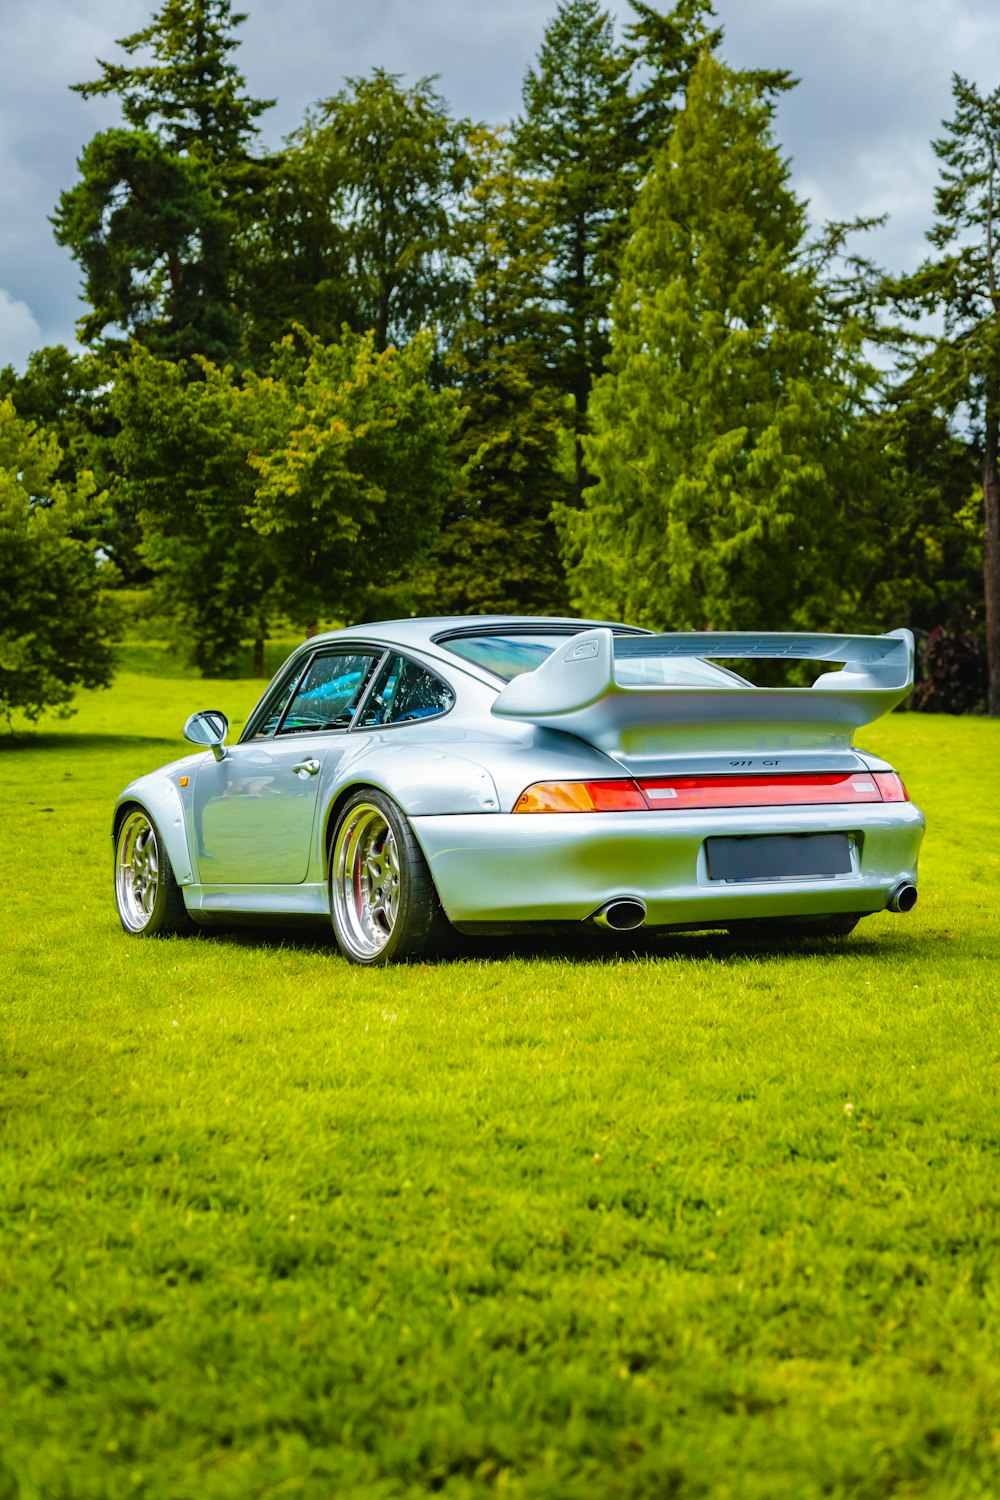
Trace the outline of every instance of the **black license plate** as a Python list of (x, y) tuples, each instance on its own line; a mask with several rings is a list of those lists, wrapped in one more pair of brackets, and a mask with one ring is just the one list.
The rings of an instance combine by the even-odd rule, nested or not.
[(712, 880), (737, 881), (844, 875), (852, 873), (851, 853), (848, 835), (844, 833), (773, 835), (708, 838), (705, 843), (709, 875)]

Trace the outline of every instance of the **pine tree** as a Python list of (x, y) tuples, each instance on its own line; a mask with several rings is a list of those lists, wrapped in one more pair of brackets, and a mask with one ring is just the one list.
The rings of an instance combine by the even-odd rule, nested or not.
[(849, 427), (868, 375), (855, 350), (840, 346), (825, 324), (815, 277), (801, 255), (805, 218), (771, 134), (771, 111), (758, 86), (734, 76), (706, 52), (691, 77), (685, 110), (638, 199), (616, 302), (610, 371), (597, 386), (592, 404), (594, 433), (586, 445), (588, 465), (597, 478), (583, 513), (565, 516), (573, 598), (582, 608), (671, 629), (773, 627), (829, 623), (840, 606), (836, 509), (850, 460)]
[(611, 15), (595, 0), (562, 0), (546, 31), (536, 65), (528, 70), (523, 87), (524, 114), (515, 122), (513, 140), (518, 165), (548, 184), (549, 225), (546, 238), (550, 260), (545, 275), (546, 297), (557, 316), (552, 329), (549, 358), (556, 383), (572, 398), (575, 441), (575, 488), (578, 496), (586, 482), (582, 445), (592, 380), (602, 370), (608, 349), (607, 311), (617, 276), (617, 250), (630, 199), (628, 55), (615, 41)]
[(630, 132), (633, 158), (646, 169), (659, 149), (664, 146), (683, 103), (688, 81), (702, 51), (715, 51), (721, 43), (724, 31), (717, 25), (711, 0), (680, 0), (665, 14), (643, 0), (628, 0), (634, 17), (626, 28), (627, 47), (626, 51), (631, 69)]
[(133, 130), (152, 133), (175, 154), (200, 155), (221, 166), (240, 161), (258, 131), (255, 121), (275, 103), (247, 97), (245, 79), (229, 57), (239, 43), (233, 33), (247, 18), (245, 13), (233, 13), (231, 0), (166, 0), (148, 26), (116, 43), (131, 59), (149, 54), (150, 62), (111, 63), (98, 59), (102, 76), (96, 81), (73, 86), (85, 98), (111, 95), (119, 100), (124, 119)]
[(942, 312), (944, 327), (940, 337), (921, 341), (923, 352), (911, 362), (906, 390), (934, 403), (970, 441), (970, 454), (979, 471), (982, 496), (983, 567), (989, 714), (1000, 715), (1000, 243), (1000, 89), (985, 95), (975, 85), (956, 75), (953, 82), (955, 113), (934, 149), (941, 164), (941, 180), (936, 192), (936, 219), (927, 237), (937, 254), (911, 275), (886, 284), (885, 294), (900, 310), (917, 315)]
[(118, 42), (133, 62), (101, 64), (101, 78), (75, 87), (85, 97), (109, 95), (119, 98), (126, 125), (100, 133), (89, 143), (80, 159), (80, 181), (62, 195), (53, 219), (57, 238), (82, 265), (91, 312), (80, 321), (80, 337), (87, 343), (125, 331), (164, 355), (181, 356), (196, 352), (222, 359), (236, 353), (239, 343), (239, 318), (233, 295), (233, 245), (239, 219), (252, 210), (262, 171), (249, 154), (258, 116), (272, 104), (246, 96), (244, 80), (229, 57), (237, 43), (233, 33), (246, 16), (232, 13), (231, 0), (166, 0), (148, 27)]
[(553, 613), (565, 608), (566, 589), (552, 517), (554, 505), (570, 499), (571, 488), (563, 470), (561, 443), (565, 400), (547, 377), (543, 359), (549, 315), (537, 296), (547, 263), (545, 185), (521, 177), (514, 168), (507, 145), (485, 128), (473, 140), (477, 174), (462, 219), (468, 266), (469, 292), (448, 365), (458, 381), (464, 416), (457, 443), (463, 477), (445, 512), (441, 535), (429, 561), (424, 585), (415, 592), (414, 603), (437, 613)]
[[(657, 152), (664, 147), (681, 108), (693, 69), (704, 51), (716, 53), (723, 40), (723, 28), (718, 25), (711, 0), (678, 0), (668, 12), (661, 12), (645, 0), (628, 0), (634, 19), (624, 28), (627, 41), (626, 53), (631, 67), (630, 132), (633, 160), (641, 177), (650, 166)], [(769, 96), (794, 88), (794, 81), (786, 69), (755, 69), (738, 71), (735, 75)]]

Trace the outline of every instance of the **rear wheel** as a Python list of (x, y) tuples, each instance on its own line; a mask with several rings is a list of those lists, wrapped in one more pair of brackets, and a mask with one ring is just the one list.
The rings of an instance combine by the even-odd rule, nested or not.
[(116, 906), (123, 928), (133, 936), (155, 936), (186, 935), (195, 931), (195, 925), (186, 908), (163, 842), (155, 823), (145, 811), (135, 806), (123, 817), (116, 836), (114, 870)]
[(440, 947), (450, 929), (442, 910), (426, 861), (403, 813), (389, 797), (373, 788), (352, 794), (341, 813), (335, 829), (330, 869), (331, 914), (335, 935), (344, 955), (355, 963), (371, 966), (428, 955)]
[(852, 932), (864, 914), (839, 914), (817, 917), (792, 917), (781, 919), (747, 919), (729, 929), (731, 933), (774, 939), (838, 938), (846, 936)]

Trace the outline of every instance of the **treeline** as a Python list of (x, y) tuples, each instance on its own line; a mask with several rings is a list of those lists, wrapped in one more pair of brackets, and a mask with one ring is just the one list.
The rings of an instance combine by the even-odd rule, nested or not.
[[(52, 218), (56, 235), (80, 265), (87, 310), (78, 327), (85, 354), (45, 348), (0, 376), (0, 608), (0, 707), (34, 710), (110, 673), (109, 583), (149, 585), (197, 664), (224, 673), (247, 641), (262, 649), (276, 617), (309, 631), (320, 619), (477, 611), (582, 612), (666, 628), (915, 628), (925, 641), (924, 707), (1000, 711), (1000, 539), (997, 528), (1000, 337), (995, 240), (1000, 102), (955, 79), (956, 116), (945, 128), (931, 258), (914, 273), (893, 278), (863, 257), (863, 224), (810, 228), (774, 135), (774, 101), (794, 83), (784, 71), (732, 71), (709, 0), (681, 0), (668, 13), (636, 0), (620, 36), (598, 0), (561, 0), (524, 82), (522, 113), (502, 129), (455, 117), (430, 79), (411, 84), (378, 68), (317, 104), (277, 152), (260, 150), (257, 124), (272, 102), (251, 97), (234, 60), (240, 21), (229, 0), (165, 0), (146, 29), (119, 42), (122, 57), (77, 91), (117, 99), (123, 123), (89, 142)], [(44, 623), (58, 614), (71, 622), (69, 652)], [(926, 312), (943, 314), (941, 335), (926, 335)]]

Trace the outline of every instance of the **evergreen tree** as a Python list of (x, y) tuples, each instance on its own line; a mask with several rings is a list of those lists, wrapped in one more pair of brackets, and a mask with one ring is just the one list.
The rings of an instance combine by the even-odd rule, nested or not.
[(523, 87), (523, 113), (514, 125), (514, 150), (520, 167), (549, 184), (545, 292), (555, 315), (548, 355), (557, 384), (572, 398), (575, 441), (575, 487), (578, 497), (586, 481), (582, 445), (592, 380), (602, 371), (608, 348), (607, 312), (618, 273), (617, 258), (623, 224), (627, 220), (630, 192), (628, 54), (616, 44), (611, 16), (596, 0), (562, 0), (546, 31), (536, 65), (528, 70)]
[(76, 688), (106, 686), (112, 676), (115, 617), (105, 593), (115, 570), (102, 562), (91, 532), (102, 501), (92, 474), (83, 470), (71, 485), (58, 479), (64, 457), (55, 439), (18, 417), (10, 397), (0, 398), (0, 715), (8, 718), (15, 709), (34, 719), (46, 708), (67, 709)]
[[(620, 277), (622, 252), (630, 234), (630, 212), (643, 177), (668, 138), (699, 52), (716, 47), (721, 38), (709, 0), (680, 0), (665, 14), (643, 0), (629, 0), (633, 15), (623, 46), (616, 43), (611, 15), (595, 0), (562, 0), (523, 87), (524, 111), (515, 125), (515, 148), (521, 167), (549, 183), (548, 264), (542, 290), (554, 315), (547, 357), (558, 384), (572, 399), (577, 502), (588, 479), (583, 457), (583, 439), (588, 429), (587, 411), (593, 382), (603, 373), (608, 353), (611, 299)], [(771, 72), (747, 76), (765, 90), (789, 87), (787, 73)]]
[(244, 78), (229, 57), (239, 43), (233, 33), (247, 18), (246, 13), (233, 13), (231, 0), (166, 0), (147, 27), (116, 43), (135, 63), (111, 63), (99, 60), (102, 76), (96, 81), (73, 86), (85, 98), (110, 95), (118, 99), (126, 124), (136, 131), (152, 133), (173, 154), (202, 157), (221, 167), (238, 164), (258, 130), (255, 120), (275, 103), (248, 98)]
[(804, 211), (789, 187), (787, 169), (771, 138), (771, 109), (757, 85), (738, 78), (705, 53), (692, 74), (685, 110), (638, 199), (615, 307), (611, 367), (595, 391), (587, 463), (597, 478), (583, 513), (565, 516), (573, 598), (585, 609), (667, 628), (745, 628), (827, 624), (845, 609), (836, 559), (843, 540), (836, 515), (845, 489), (864, 484), (864, 463), (850, 448), (852, 423), (871, 375), (854, 348), (841, 345), (825, 324), (816, 278), (802, 258)]
[[(651, 165), (657, 151), (665, 145), (684, 98), (693, 69), (704, 51), (715, 53), (723, 41), (723, 29), (716, 22), (712, 0), (678, 0), (667, 13), (660, 12), (645, 0), (628, 0), (634, 19), (626, 26), (627, 54), (632, 69), (630, 131), (635, 160), (642, 174)], [(766, 95), (783, 93), (796, 85), (787, 69), (753, 69), (736, 71), (735, 75)]]
[(942, 625), (964, 633), (981, 619), (982, 571), (982, 502), (970, 470), (968, 444), (949, 430), (946, 420), (931, 406), (890, 392), (865, 424), (872, 457), (869, 472), (872, 478), (858, 498), (864, 514), (850, 519), (852, 537), (857, 539), (851, 567), (858, 580), (858, 628), (884, 630), (886, 622), (903, 623), (923, 635)]
[(233, 295), (233, 243), (240, 218), (252, 211), (261, 168), (248, 156), (258, 117), (271, 103), (246, 97), (244, 80), (229, 58), (237, 43), (232, 33), (245, 17), (232, 12), (231, 0), (166, 0), (148, 27), (118, 43), (134, 62), (101, 64), (102, 78), (76, 87), (84, 96), (111, 95), (119, 98), (126, 125), (102, 132), (89, 143), (80, 159), (80, 181), (62, 195), (53, 220), (57, 238), (82, 265), (91, 312), (80, 321), (80, 336), (86, 343), (125, 332), (164, 354), (181, 356), (194, 352), (225, 358), (239, 350), (239, 319)]
[(886, 284), (885, 295), (904, 311), (913, 314), (942, 313), (944, 326), (940, 337), (921, 340), (922, 352), (912, 363), (904, 391), (936, 405), (970, 441), (970, 457), (978, 469), (982, 495), (983, 567), (989, 714), (1000, 715), (1000, 247), (1000, 89), (985, 95), (975, 85), (956, 75), (953, 85), (955, 115), (934, 147), (941, 164), (941, 180), (936, 192), (936, 219), (927, 237), (937, 253), (912, 275)]
[(633, 18), (626, 28), (626, 53), (631, 71), (629, 122), (631, 156), (642, 172), (650, 166), (657, 151), (664, 146), (683, 103), (688, 81), (702, 51), (715, 51), (721, 43), (724, 31), (717, 25), (711, 0), (680, 0), (665, 14), (644, 0), (628, 0)]
[(422, 607), (436, 613), (550, 613), (566, 607), (566, 589), (552, 517), (553, 506), (570, 499), (572, 489), (562, 471), (560, 450), (565, 400), (547, 378), (543, 360), (549, 315), (537, 297), (547, 262), (545, 185), (523, 178), (515, 171), (506, 145), (493, 133), (482, 129), (473, 142), (478, 172), (463, 215), (470, 287), (449, 365), (459, 381), (464, 416), (456, 443), (463, 467), (461, 484), (448, 502), (441, 535), (430, 560), (426, 584), (414, 597)]

